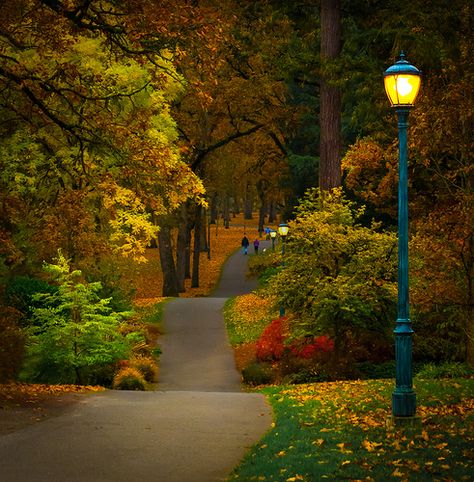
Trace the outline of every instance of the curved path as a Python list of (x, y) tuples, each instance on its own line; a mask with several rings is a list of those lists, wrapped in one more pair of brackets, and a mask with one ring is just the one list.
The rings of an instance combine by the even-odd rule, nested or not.
[(160, 362), (160, 384), (157, 392), (108, 391), (81, 397), (80, 402), (62, 415), (13, 433), (0, 437), (0, 480), (6, 482), (125, 482), (132, 481), (149, 482), (209, 482), (223, 480), (239, 462), (248, 448), (259, 440), (271, 426), (271, 410), (262, 395), (243, 392), (225, 331), (221, 313), (226, 297), (247, 292), (254, 288), (254, 282), (245, 279), (246, 257), (237, 251), (227, 262), (218, 288), (210, 298), (175, 299), (166, 306), (164, 319), (166, 335), (160, 340), (163, 352)]

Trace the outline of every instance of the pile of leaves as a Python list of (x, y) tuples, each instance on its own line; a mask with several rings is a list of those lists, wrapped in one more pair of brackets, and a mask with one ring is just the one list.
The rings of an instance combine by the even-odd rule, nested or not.
[(85, 386), (65, 384), (61, 385), (33, 384), (19, 383), (9, 383), (7, 384), (0, 384), (0, 409), (6, 409), (10, 407), (27, 406), (32, 406), (44, 400), (70, 393), (85, 393), (105, 390), (99, 386)]
[(394, 380), (351, 381), (300, 385), (291, 387), (268, 387), (263, 390), (271, 402), (274, 409), (276, 420), (271, 431), (256, 445), (233, 475), (230, 480), (291, 481), (315, 481), (327, 478), (339, 480), (415, 480), (419, 481), (446, 480), (472, 480), (472, 465), (474, 457), (472, 425), (474, 421), (474, 378), (446, 380), (419, 380), (415, 388), (418, 399), (417, 418), (410, 424), (400, 426), (392, 423), (390, 408), (391, 393), (394, 387)]

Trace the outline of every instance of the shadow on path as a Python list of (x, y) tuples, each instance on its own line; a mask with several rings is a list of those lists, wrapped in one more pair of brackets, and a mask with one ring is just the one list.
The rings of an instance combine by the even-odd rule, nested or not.
[(159, 390), (155, 392), (108, 391), (85, 396), (65, 414), (0, 437), (0, 481), (5, 482), (126, 482), (130, 481), (179, 482), (209, 482), (223, 480), (239, 462), (251, 445), (257, 442), (271, 426), (271, 411), (262, 395), (242, 392), (240, 382), (222, 320), (222, 308), (226, 297), (252, 290), (255, 282), (245, 280), (246, 258), (239, 252), (231, 256), (225, 267), (220, 284), (211, 298), (177, 299), (167, 305), (165, 312), (166, 334), (161, 342), (163, 350)]

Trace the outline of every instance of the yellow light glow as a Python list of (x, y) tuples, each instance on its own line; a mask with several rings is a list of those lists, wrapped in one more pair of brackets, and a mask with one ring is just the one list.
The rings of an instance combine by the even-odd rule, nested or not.
[(419, 75), (401, 74), (396, 75), (388, 75), (384, 77), (385, 90), (392, 105), (413, 105), (418, 94), (421, 83), (421, 79)]
[(271, 231), (270, 234), (271, 238), (275, 238), (277, 234), (277, 232), (275, 231)]
[(278, 230), (280, 236), (285, 237), (288, 233), (289, 227), (287, 225), (281, 224), (283, 225), (279, 225)]

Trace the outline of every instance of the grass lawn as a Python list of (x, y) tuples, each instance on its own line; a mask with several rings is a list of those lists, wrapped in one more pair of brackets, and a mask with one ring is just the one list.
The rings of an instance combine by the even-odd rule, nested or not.
[(416, 380), (415, 390), (417, 394), (419, 423), (417, 427), (394, 428), (390, 419), (391, 394), (394, 387), (394, 380), (350, 381), (265, 388), (261, 390), (268, 398), (274, 409), (275, 419), (273, 428), (251, 451), (229, 479), (241, 481), (318, 481), (324, 479), (382, 481), (398, 480), (409, 481), (455, 481), (474, 480), (474, 379)]

